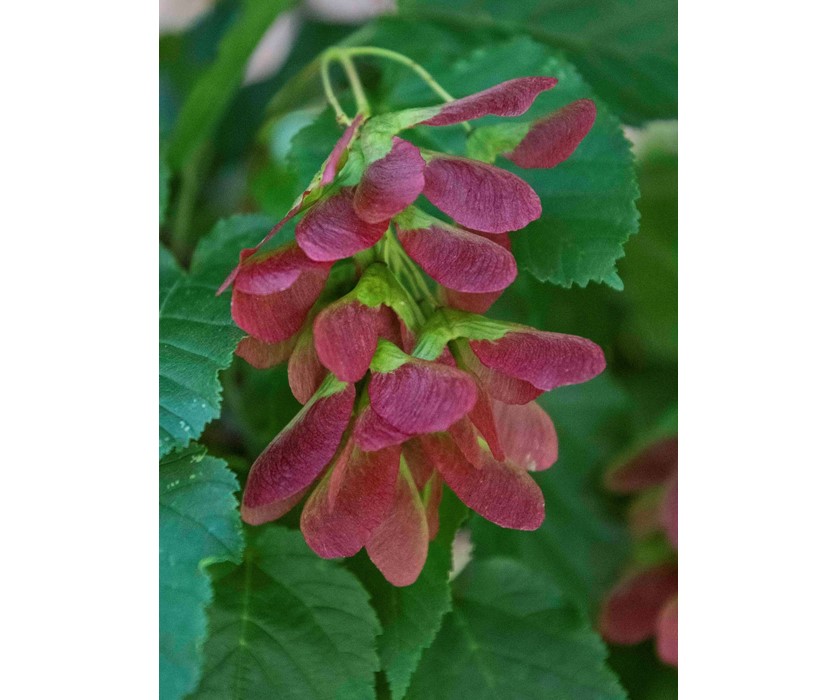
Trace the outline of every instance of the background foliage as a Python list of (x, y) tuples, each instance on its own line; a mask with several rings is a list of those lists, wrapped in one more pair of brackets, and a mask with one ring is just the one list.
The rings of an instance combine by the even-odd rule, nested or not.
[[(282, 68), (262, 81), (241, 87), (248, 57), (277, 15), (297, 5), (290, 0), (223, 0), (186, 32), (162, 37), (160, 48), (160, 503), (161, 697), (274, 698), (667, 698), (675, 695), (675, 672), (657, 663), (650, 645), (607, 650), (594, 630), (598, 604), (630, 555), (622, 502), (606, 495), (599, 484), (604, 467), (646, 440), (676, 404), (676, 231), (677, 203), (675, 3), (668, 0), (403, 0), (397, 13), (355, 28), (302, 17), (291, 54)], [(542, 196), (546, 216), (512, 238), (522, 274), (491, 311), (498, 317), (592, 338), (605, 349), (609, 370), (592, 382), (546, 394), (541, 403), (559, 426), (560, 460), (554, 468), (535, 475), (547, 499), (547, 520), (536, 533), (502, 530), (469, 513), (453, 498), (444, 499), (442, 528), (416, 585), (394, 590), (362, 555), (345, 562), (321, 561), (303, 544), (293, 511), (278, 524), (242, 533), (235, 496), (252, 460), (297, 410), (284, 368), (257, 372), (232, 356), (241, 334), (229, 318), (229, 298), (213, 296), (243, 246), (256, 242), (297, 195), (332, 146), (338, 129), (325, 107), (312, 63), (320, 51), (336, 42), (373, 44), (399, 50), (425, 65), (448, 90), (460, 96), (514, 76), (546, 73), (560, 78), (559, 88), (535, 103), (538, 114), (585, 95), (596, 99), (600, 116), (587, 141), (564, 166), (550, 171), (520, 171)], [(398, 66), (366, 60), (359, 65), (376, 111), (434, 102), (424, 85)], [(449, 584), (450, 544), (462, 523), (471, 536), (474, 556), (464, 571)], [(462, 130), (440, 129), (414, 135), (430, 145), (466, 150)]]

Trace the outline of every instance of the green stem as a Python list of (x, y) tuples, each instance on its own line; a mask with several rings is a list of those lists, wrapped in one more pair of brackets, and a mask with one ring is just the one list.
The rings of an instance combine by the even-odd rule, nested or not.
[(180, 261), (185, 264), (188, 260), (194, 243), (192, 229), (193, 216), (211, 153), (209, 146), (205, 145), (196, 150), (184, 164), (172, 227), (171, 248)]
[[(456, 99), (440, 85), (426, 69), (417, 62), (398, 52), (374, 46), (333, 46), (325, 51), (320, 57), (320, 70), (324, 91), (329, 102), (336, 113), (338, 122), (345, 125), (351, 123), (338, 101), (329, 77), (329, 67), (333, 61), (338, 61), (342, 64), (350, 83), (359, 113), (370, 116), (370, 107), (351, 57), (356, 56), (376, 56), (388, 59), (406, 66), (416, 73), (430, 88), (446, 102), (450, 102)], [(470, 132), (472, 128), (469, 122), (465, 121), (460, 123), (466, 131)]]
[(407, 297), (416, 325), (409, 323), (407, 324), (413, 332), (417, 333), (426, 320), (426, 318), (416, 299), (415, 291), (408, 288), (406, 281), (400, 273), (400, 267), (398, 259), (394, 255), (392, 230), (388, 229), (383, 237), (376, 246), (379, 259), (390, 269), (396, 281), (401, 287)]
[(377, 47), (369, 46), (359, 46), (336, 49), (345, 55), (363, 55), (378, 56), (389, 59), (402, 64), (408, 67), (412, 70), (435, 92), (447, 103), (456, 99), (442, 87), (431, 75), (425, 68), (408, 57), (394, 51)]
[(428, 316), (436, 310), (439, 305), (435, 295), (429, 287), (417, 266), (402, 247), (392, 229), (388, 229), (381, 242), (380, 255), (382, 260), (390, 269), (396, 278), (405, 290), (413, 305), (421, 324), (424, 323)]
[[(387, 49), (371, 46), (359, 46), (355, 47), (337, 47), (330, 50), (342, 56), (377, 56), (388, 59), (406, 66), (416, 73), (430, 88), (446, 102), (450, 102), (456, 99), (441, 86), (425, 68), (415, 61), (400, 53)], [(465, 120), (461, 124), (467, 133), (472, 131), (472, 125)]]
[(350, 83), (358, 112), (363, 114), (366, 117), (370, 115), (370, 107), (354, 64), (350, 58), (346, 55), (342, 54), (339, 59), (346, 73)]
[(334, 110), (335, 111), (338, 123), (347, 126), (351, 124), (351, 120), (343, 110), (335, 94), (329, 75), (329, 69), (331, 60), (326, 53), (321, 61), (320, 70), (321, 81), (323, 85), (323, 89), (327, 99)]

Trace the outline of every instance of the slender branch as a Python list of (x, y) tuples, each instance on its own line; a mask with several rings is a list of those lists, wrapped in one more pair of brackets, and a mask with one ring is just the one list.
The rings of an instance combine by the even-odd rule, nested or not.
[(339, 58), (349, 80), (353, 93), (356, 104), (357, 111), (365, 116), (369, 116), (371, 110), (358, 74), (352, 61), (345, 53), (342, 53)]
[(191, 254), (194, 241), (192, 227), (194, 211), (199, 197), (211, 156), (211, 150), (209, 144), (205, 144), (194, 151), (182, 168), (181, 183), (176, 203), (170, 245), (181, 263), (186, 264)]
[(320, 70), (321, 79), (326, 97), (336, 114), (338, 123), (347, 126), (351, 124), (351, 120), (343, 110), (335, 94), (329, 75), (330, 59), (327, 54), (321, 59)]
[[(426, 317), (416, 298), (422, 298), (422, 294), (414, 286), (414, 282), (411, 278), (406, 279), (401, 273), (405, 270), (402, 265), (403, 261), (399, 252), (401, 248), (391, 228), (388, 228), (380, 242), (379, 256), (381, 260), (391, 271), (396, 280), (404, 291), (409, 301), (412, 310), (421, 327), (425, 322)], [(411, 328), (415, 333), (419, 328)]]
[[(415, 262), (409, 256), (390, 227), (382, 240), (382, 250), (384, 260), (404, 287), (409, 287), (408, 293), (415, 304), (417, 299), (427, 307), (432, 312), (438, 308), (439, 304), (436, 296), (429, 286)], [(419, 317), (424, 323), (425, 315), (420, 309)]]

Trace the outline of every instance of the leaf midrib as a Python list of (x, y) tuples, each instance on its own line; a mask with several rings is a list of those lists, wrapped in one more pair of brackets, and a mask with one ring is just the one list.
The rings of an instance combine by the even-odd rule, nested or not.
[[(245, 649), (258, 665), (264, 670), (264, 665), (254, 649), (247, 642), (247, 636), (245, 632), (248, 623), (260, 630), (281, 649), (286, 657), (299, 671), (306, 684), (314, 693), (312, 697), (321, 697), (322, 689), (317, 687), (307, 671), (288, 649), (286, 644), (267, 629), (254, 617), (250, 615), (253, 570), (256, 565), (252, 556), (246, 556), (244, 562), (245, 574), (240, 630), (237, 647), (217, 664), (215, 669), (234, 653), (237, 655), (234, 688), (234, 700), (247, 700), (246, 696), (241, 694), (241, 678), (244, 672), (245, 663), (243, 657)], [(269, 578), (274, 584), (281, 588), (292, 598), (301, 604), (309, 613), (316, 627), (332, 647), (336, 655), (344, 654), (327, 631), (318, 621), (313, 606), (296, 594), (292, 589), (263, 568), (258, 567), (262, 574)], [(346, 612), (338, 608), (332, 608), (337, 611)]]

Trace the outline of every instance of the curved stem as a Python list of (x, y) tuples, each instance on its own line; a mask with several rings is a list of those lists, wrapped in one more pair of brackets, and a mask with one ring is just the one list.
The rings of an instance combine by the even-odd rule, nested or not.
[(359, 47), (350, 47), (338, 49), (342, 54), (349, 55), (364, 55), (379, 56), (389, 59), (407, 66), (412, 70), (435, 92), (446, 102), (452, 102), (455, 98), (442, 87), (431, 75), (426, 69), (419, 64), (408, 57), (394, 51), (377, 47), (369, 46), (361, 46)]
[(436, 308), (437, 304), (436, 296), (430, 288), (421, 272), (413, 261), (409, 257), (399, 243), (399, 251), (400, 255), (405, 261), (405, 266), (412, 278), (414, 286), (416, 287), (423, 298), (431, 307)]
[(351, 124), (351, 120), (343, 110), (335, 94), (329, 75), (330, 59), (327, 54), (321, 59), (320, 71), (321, 79), (326, 97), (336, 114), (338, 123), (347, 126)]
[[(321, 57), (321, 76), (326, 96), (336, 113), (339, 122), (345, 125), (351, 122), (343, 111), (336, 97), (329, 78), (328, 69), (332, 61), (340, 61), (348, 77), (359, 113), (370, 116), (370, 107), (353, 62), (350, 56), (377, 56), (388, 59), (406, 66), (416, 73), (432, 90), (446, 102), (451, 102), (456, 99), (441, 86), (425, 68), (415, 61), (404, 55), (395, 51), (373, 46), (334, 46), (323, 53)], [(473, 129), (469, 122), (464, 121), (460, 123), (467, 133)]]
[(370, 107), (354, 64), (348, 56), (343, 53), (338, 57), (349, 80), (350, 84), (356, 104), (357, 111), (366, 117), (370, 115)]

